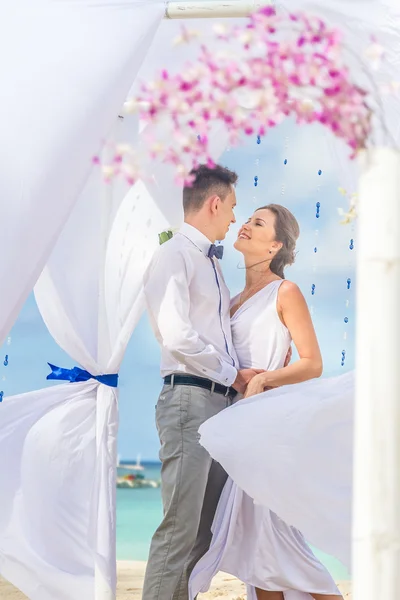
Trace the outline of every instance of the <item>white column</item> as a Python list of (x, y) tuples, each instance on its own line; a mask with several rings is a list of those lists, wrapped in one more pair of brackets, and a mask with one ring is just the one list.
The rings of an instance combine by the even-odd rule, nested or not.
[(400, 599), (400, 152), (380, 147), (362, 155), (358, 205), (357, 270), (357, 311), (356, 390), (353, 522), (353, 600)]
[(185, 1), (167, 1), (166, 8), (165, 18), (172, 19), (216, 18), (221, 18), (234, 17), (239, 18), (248, 16), (253, 12), (263, 6), (274, 5), (274, 0), (222, 0), (192, 1), (189, 0)]

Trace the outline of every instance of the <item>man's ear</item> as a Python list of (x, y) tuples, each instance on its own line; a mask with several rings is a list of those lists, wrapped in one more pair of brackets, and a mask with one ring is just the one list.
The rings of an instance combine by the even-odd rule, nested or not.
[(219, 205), (221, 200), (219, 196), (217, 195), (213, 195), (208, 198), (207, 201), (209, 204), (210, 211), (214, 214), (216, 214), (218, 211)]

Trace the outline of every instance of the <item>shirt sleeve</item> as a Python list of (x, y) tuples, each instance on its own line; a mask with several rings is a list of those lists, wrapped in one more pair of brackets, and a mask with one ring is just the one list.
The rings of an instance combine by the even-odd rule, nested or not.
[(237, 374), (237, 368), (222, 359), (213, 345), (204, 343), (190, 321), (190, 308), (189, 279), (185, 260), (181, 252), (167, 252), (160, 248), (144, 278), (144, 291), (148, 313), (157, 337), (162, 346), (166, 348), (177, 361), (186, 365), (194, 375), (205, 377), (229, 387), (235, 381)]

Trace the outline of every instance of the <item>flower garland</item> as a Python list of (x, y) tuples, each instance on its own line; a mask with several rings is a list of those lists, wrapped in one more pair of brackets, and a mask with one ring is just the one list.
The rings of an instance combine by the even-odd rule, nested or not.
[[(219, 25), (214, 28), (221, 45), (221, 51), (212, 52), (203, 45), (196, 63), (189, 63), (182, 73), (172, 74), (164, 70), (157, 79), (142, 86), (141, 94), (125, 103), (128, 112), (138, 111), (141, 118), (151, 125), (161, 124), (168, 129), (167, 142), (163, 143), (149, 136), (144, 140), (151, 158), (159, 158), (175, 167), (178, 184), (190, 182), (189, 171), (200, 163), (213, 164), (209, 149), (209, 139), (213, 124), (223, 123), (229, 135), (229, 145), (237, 145), (242, 134), (264, 136), (270, 128), (280, 124), (286, 117), (295, 116), (297, 124), (317, 122), (330, 129), (335, 136), (344, 140), (351, 149), (351, 158), (355, 157), (357, 151), (365, 147), (371, 128), (371, 111), (366, 100), (367, 93), (351, 81), (349, 72), (342, 60), (341, 32), (330, 28), (319, 18), (302, 14), (278, 15), (273, 7), (265, 7), (253, 14), (245, 26), (226, 27)], [(108, 177), (122, 173), (131, 185), (139, 176), (139, 168), (133, 150), (125, 145), (117, 148), (113, 163), (103, 167)], [(232, 50), (232, 40), (239, 50), (236, 56)]]

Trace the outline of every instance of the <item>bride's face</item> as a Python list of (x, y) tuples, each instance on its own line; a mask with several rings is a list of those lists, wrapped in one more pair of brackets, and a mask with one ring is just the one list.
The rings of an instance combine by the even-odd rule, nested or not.
[(277, 252), (280, 248), (283, 245), (275, 240), (275, 216), (273, 212), (267, 209), (261, 209), (256, 211), (250, 219), (240, 228), (236, 242), (234, 243), (234, 247), (245, 255), (250, 255), (261, 260)]

